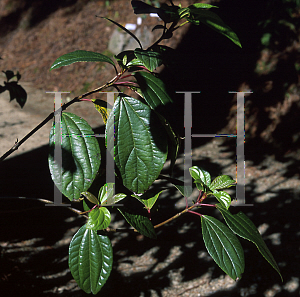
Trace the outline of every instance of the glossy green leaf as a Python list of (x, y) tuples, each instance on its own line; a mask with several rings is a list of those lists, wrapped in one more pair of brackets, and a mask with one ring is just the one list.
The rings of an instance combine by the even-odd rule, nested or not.
[(154, 109), (161, 105), (166, 105), (170, 103), (172, 103), (172, 99), (170, 97), (167, 92), (166, 86), (164, 84), (161, 80), (150, 73), (142, 71), (138, 72), (133, 73), (138, 83), (143, 94), (143, 97), (146, 101), (150, 107)]
[(244, 260), (244, 252), (242, 247), (240, 243), (232, 231), (226, 226), (215, 218), (206, 215), (201, 216), (201, 218), (203, 239), (208, 252), (221, 269), (233, 279), (235, 280), (238, 278), (240, 279), (245, 267)]
[(114, 66), (115, 66), (114, 62), (108, 57), (100, 53), (82, 50), (76, 50), (78, 51), (71, 52), (63, 55), (57, 59), (55, 61), (50, 68), (50, 71), (61, 67), (63, 66), (67, 66), (73, 63), (78, 62), (106, 62)]
[(101, 208), (96, 207), (90, 212), (89, 213), (89, 217), (86, 226), (87, 229), (96, 230), (94, 231), (106, 229), (109, 225), (111, 221), (111, 215), (109, 211), (106, 207), (99, 207)]
[(210, 172), (205, 171), (205, 170), (200, 168), (196, 166), (192, 166), (194, 167), (189, 168), (189, 171), (193, 179), (197, 180), (200, 179), (203, 183), (205, 185), (209, 187), (211, 183), (211, 177), (209, 173)]
[(222, 34), (228, 38), (233, 42), (240, 47), (242, 47), (239, 39), (236, 34), (230, 27), (226, 25), (218, 15), (213, 12), (208, 10), (198, 9), (194, 9), (193, 11), (192, 9), (190, 16), (185, 18), (188, 20), (188, 21), (198, 26), (201, 22), (216, 31)]
[[(146, 209), (150, 210), (153, 207), (157, 200), (159, 196), (163, 191), (163, 190), (161, 191), (154, 196), (150, 198), (147, 199), (143, 199), (138, 196), (139, 195), (132, 195), (136, 198), (146, 207)], [(146, 192), (145, 194), (147, 194)]]
[(141, 234), (150, 238), (155, 239), (157, 238), (154, 228), (151, 222), (148, 217), (131, 213), (129, 210), (124, 210), (118, 209), (120, 212), (124, 217), (129, 224), (137, 230)]
[(112, 206), (120, 201), (126, 197), (127, 195), (122, 193), (114, 194), (114, 183), (108, 183), (106, 184), (100, 188), (99, 192), (98, 197), (100, 201), (101, 205), (110, 206)]
[(59, 190), (71, 201), (80, 197), (81, 193), (87, 191), (95, 178), (101, 163), (101, 156), (98, 142), (89, 124), (83, 119), (74, 114), (65, 112), (61, 116), (61, 127), (62, 139), (61, 143), (62, 155), (62, 163), (60, 166), (60, 162), (54, 162), (55, 138), (55, 126), (53, 125), (50, 134), (50, 150), (48, 158), (49, 167), (52, 179)]
[(97, 294), (101, 289), (107, 280), (112, 269), (113, 259), (113, 253), (111, 243), (107, 236), (97, 235), (96, 231), (90, 229), (86, 229), (86, 225), (83, 225), (72, 238), (69, 248), (69, 267), (72, 275), (78, 285), (84, 292), (89, 293)]
[[(114, 156), (116, 165), (120, 172), (123, 181), (123, 185), (135, 193), (144, 193), (152, 184), (158, 176), (166, 160), (168, 147), (167, 142), (167, 135), (155, 113), (145, 104), (140, 101), (130, 97), (124, 96), (119, 96), (115, 103), (113, 111), (109, 116), (106, 128), (107, 142), (114, 141)], [(108, 145), (108, 147), (113, 147), (113, 145)]]
[(232, 214), (225, 208), (221, 205), (217, 204), (217, 207), (221, 213), (230, 229), (239, 236), (252, 242), (256, 245), (259, 251), (262, 255), (278, 273), (282, 279), (279, 268), (275, 260), (264, 241), (262, 237), (253, 223), (244, 213), (240, 212), (234, 215)]
[(86, 192), (82, 192), (81, 195), (82, 196), (84, 197), (92, 203), (97, 205), (100, 204), (99, 201), (92, 193), (85, 191)]
[(212, 191), (220, 189), (230, 188), (228, 187), (234, 186), (235, 181), (229, 176), (227, 175), (223, 175), (216, 177), (213, 181), (210, 186), (209, 186)]
[(142, 66), (143, 65), (149, 70), (152, 72), (153, 71), (159, 66), (162, 64), (161, 54), (156, 52), (146, 50), (138, 49), (138, 48), (134, 50), (134, 53), (137, 59), (142, 62)]
[(229, 194), (223, 191), (216, 191), (216, 189), (213, 193), (213, 197), (214, 195), (217, 199), (222, 205), (223, 206), (227, 209), (230, 207), (231, 203), (231, 198)]
[(98, 198), (101, 204), (105, 203), (106, 200), (114, 195), (114, 183), (106, 183), (105, 185), (101, 187), (99, 191)]

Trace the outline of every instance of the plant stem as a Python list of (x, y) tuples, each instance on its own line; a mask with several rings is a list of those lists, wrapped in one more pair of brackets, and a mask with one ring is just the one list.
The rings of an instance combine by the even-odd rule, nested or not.
[(195, 207), (199, 205), (193, 204), (195, 205), (190, 206), (190, 207), (185, 209), (179, 213), (178, 213), (172, 217), (161, 223), (154, 226), (154, 228), (156, 228), (160, 227), (169, 222), (177, 218), (183, 214), (188, 212)]
[(76, 97), (69, 102), (64, 104), (61, 108), (54, 112), (53, 112), (47, 116), (44, 120), (25, 136), (19, 141), (17, 140), (13, 146), (5, 153), (1, 156), (0, 161), (1, 162), (5, 159), (15, 151), (28, 139), (36, 132), (40, 129), (52, 119), (55, 115), (56, 114), (60, 113), (75, 102), (80, 102), (82, 98), (86, 97), (92, 94), (100, 91), (111, 86), (112, 85), (118, 80), (123, 73), (123, 72), (116, 76), (108, 82), (100, 87), (81, 95)]

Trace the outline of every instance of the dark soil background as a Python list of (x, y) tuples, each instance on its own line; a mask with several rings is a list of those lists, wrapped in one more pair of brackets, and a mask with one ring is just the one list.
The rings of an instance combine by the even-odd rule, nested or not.
[[(238, 35), (243, 46), (239, 48), (223, 36), (204, 26), (191, 26), (166, 44), (175, 48), (179, 57), (175, 67), (163, 70), (161, 74), (167, 82), (177, 108), (170, 110), (170, 118), (179, 132), (183, 134), (183, 96), (174, 91), (201, 91), (201, 95), (193, 95), (193, 133), (201, 134), (216, 133), (235, 133), (236, 119), (236, 98), (228, 91), (253, 91), (245, 99), (246, 153), (246, 202), (255, 206), (235, 208), (246, 213), (260, 229), (268, 246), (278, 263), (284, 279), (283, 284), (274, 271), (250, 243), (243, 241), (246, 260), (246, 270), (242, 279), (236, 283), (226, 277), (207, 255), (201, 236), (199, 218), (185, 217), (173, 222), (158, 232), (158, 240), (154, 243), (146, 238), (130, 234), (115, 234), (111, 236), (114, 247), (114, 270), (99, 296), (299, 296), (300, 267), (299, 248), (299, 158), (300, 124), (299, 74), (300, 68), (299, 23), (300, 9), (293, 7), (293, 2), (281, 0), (257, 1), (220, 0), (212, 3), (220, 7), (215, 11)], [(53, 186), (47, 164), (48, 146), (43, 146), (6, 160), (0, 166), (0, 253), (0, 291), (3, 296), (31, 295), (36, 296), (86, 296), (77, 287), (68, 269), (67, 258), (69, 240), (85, 220), (63, 207), (45, 207), (43, 202), (32, 199), (9, 199), (3, 197), (27, 197), (49, 199), (53, 196)], [(95, 14), (109, 17), (123, 24), (136, 21), (129, 1), (89, 1), (85, 0), (43, 1), (33, 0), (29, 1), (1, 0), (0, 5), (0, 46), (1, 66), (3, 70), (18, 70), (22, 75), (21, 81), (32, 83), (37, 89), (52, 91), (70, 90), (74, 96), (98, 86), (112, 77), (114, 71), (109, 66), (92, 63), (78, 63), (49, 73), (48, 69), (55, 59), (65, 53), (79, 49), (96, 51), (108, 54), (107, 45), (113, 26), (95, 17)], [(226, 171), (235, 173), (235, 143), (231, 140), (220, 141), (203, 138), (193, 139), (193, 164), (207, 169), (215, 176)], [(178, 212), (176, 205), (180, 198), (171, 190), (161, 198), (161, 209), (153, 219), (159, 221)], [(142, 23), (152, 27), (157, 20), (145, 18)], [(116, 214), (115, 224), (122, 227), (125, 222)], [(180, 161), (176, 167), (178, 177), (182, 169)], [(103, 127), (99, 126), (94, 132), (103, 134)], [(41, 109), (48, 105), (41, 102)], [(196, 1), (181, 1), (189, 4)]]

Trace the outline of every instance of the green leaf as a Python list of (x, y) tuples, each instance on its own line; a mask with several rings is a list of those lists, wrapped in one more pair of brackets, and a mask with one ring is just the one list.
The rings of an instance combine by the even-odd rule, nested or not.
[(137, 59), (142, 62), (142, 66), (143, 65), (149, 70), (152, 72), (153, 71), (159, 66), (163, 63), (162, 62), (161, 54), (156, 52), (145, 50), (143, 50), (138, 48), (134, 50), (134, 53)]
[(222, 205), (223, 206), (227, 209), (230, 207), (231, 203), (231, 198), (229, 194), (223, 191), (216, 191), (216, 189), (213, 193), (213, 197), (214, 195), (217, 199)]
[(200, 191), (204, 191), (205, 193), (209, 193), (211, 192), (208, 186), (207, 187), (201, 179), (197, 179), (193, 182), (195, 183), (198, 190)]
[(106, 183), (105, 185), (101, 187), (99, 191), (98, 198), (101, 204), (105, 203), (108, 199), (114, 195), (114, 183)]
[(90, 212), (89, 213), (89, 217), (86, 226), (87, 229), (96, 230), (94, 231), (106, 229), (109, 225), (111, 221), (111, 215), (109, 211), (106, 207), (99, 207), (101, 208), (96, 207)]
[(146, 101), (150, 107), (154, 109), (161, 105), (167, 105), (168, 103), (172, 103), (172, 99), (169, 96), (167, 92), (166, 87), (162, 81), (161, 80), (150, 73), (142, 71), (138, 72), (133, 73), (139, 85), (144, 96), (143, 96)]
[(101, 289), (107, 280), (112, 269), (113, 259), (113, 253), (111, 243), (107, 236), (99, 235), (93, 230), (87, 229), (84, 224), (72, 238), (69, 248), (69, 267), (72, 275), (78, 285), (84, 292), (89, 293), (97, 294)]
[(130, 66), (138, 66), (142, 65), (142, 62), (138, 60), (134, 54), (134, 51), (132, 50), (127, 50), (122, 52), (117, 55), (115, 55), (115, 59), (116, 59), (119, 65), (122, 69), (125, 69), (129, 67)]
[(174, 185), (184, 197), (190, 197), (192, 193), (193, 190), (191, 186), (187, 186), (177, 185), (174, 184)]
[(69, 65), (76, 62), (106, 62), (114, 66), (115, 68), (115, 65), (113, 61), (108, 57), (100, 53), (88, 51), (80, 50), (76, 50), (78, 51), (71, 52), (64, 55), (63, 55), (57, 59), (55, 61), (50, 68), (50, 71), (54, 69), (60, 68), (60, 67)]
[(241, 276), (244, 271), (245, 264), (244, 263), (244, 254), (243, 249), (240, 243), (232, 231), (222, 223), (216, 219), (206, 215), (201, 216), (201, 218), (203, 239), (208, 252), (221, 269), (233, 279), (241, 278)]
[(191, 10), (191, 15), (185, 19), (192, 23), (199, 26), (200, 22), (201, 22), (216, 31), (222, 34), (228, 38), (233, 42), (240, 47), (242, 47), (239, 39), (237, 36), (230, 27), (226, 25), (218, 15), (211, 11), (207, 10), (200, 9), (196, 9), (192, 11)]
[(272, 34), (270, 33), (264, 33), (262, 37), (261, 38), (261, 44), (264, 46), (268, 47), (270, 45), (271, 37), (272, 39)]
[(98, 142), (89, 124), (83, 119), (74, 114), (65, 112), (61, 116), (61, 127), (62, 139), (61, 143), (62, 155), (62, 165), (57, 159), (54, 163), (55, 137), (55, 125), (51, 128), (49, 146), (50, 144), (50, 150), (48, 158), (49, 167), (52, 179), (59, 190), (71, 201), (80, 197), (81, 193), (87, 191), (95, 178), (101, 163), (101, 156)]
[[(153, 207), (157, 200), (159, 196), (163, 191), (163, 190), (161, 191), (154, 196), (150, 198), (146, 199), (144, 199), (140, 198), (138, 195), (131, 195), (133, 196), (139, 200), (146, 208), (146, 209), (150, 210)], [(147, 194), (146, 192), (145, 195)]]
[(183, 181), (174, 179), (173, 177), (171, 181), (171, 182), (179, 191), (184, 197), (190, 197), (193, 191), (193, 188), (190, 186), (185, 186)]
[(213, 180), (213, 181), (209, 187), (212, 191), (220, 189), (228, 188), (235, 185), (232, 184), (236, 182), (229, 176), (227, 175), (222, 175), (217, 177)]
[(99, 203), (98, 199), (91, 193), (86, 191), (84, 192), (83, 193), (82, 191), (81, 196), (83, 196), (92, 203), (98, 205)]
[(129, 224), (137, 230), (141, 234), (150, 238), (155, 239), (157, 238), (154, 228), (151, 222), (148, 218), (144, 216), (131, 213), (129, 210), (122, 210), (118, 208), (120, 212), (124, 217)]
[(283, 281), (283, 279), (281, 275), (279, 268), (274, 258), (269, 250), (260, 234), (253, 223), (244, 213), (240, 212), (234, 215), (232, 214), (225, 208), (221, 205), (217, 204), (216, 206), (221, 213), (230, 229), (239, 236), (252, 242), (256, 245), (259, 251), (262, 255), (278, 273)]
[(115, 204), (125, 198), (128, 195), (121, 193), (117, 193), (119, 194), (114, 195), (114, 183), (108, 183), (106, 184), (100, 188), (99, 192), (98, 197), (100, 201), (101, 205), (110, 206), (111, 206)]
[(116, 25), (127, 33), (137, 41), (141, 49), (142, 49), (142, 45), (139, 40), (135, 35), (120, 24), (110, 19), (105, 17), (100, 17), (107, 20), (111, 22)]
[(168, 147), (167, 142), (167, 136), (165, 131), (162, 127), (155, 113), (145, 104), (133, 98), (125, 96), (119, 96), (115, 102), (113, 112), (110, 114), (106, 128), (107, 141), (114, 141), (114, 156), (116, 164), (120, 172), (123, 181), (123, 185), (135, 193), (144, 193), (152, 184), (158, 176), (166, 160)]
[(188, 7), (192, 12), (193, 10), (194, 9), (204, 9), (215, 8), (219, 8), (216, 6), (204, 3), (196, 3), (191, 5)]
[(209, 187), (211, 183), (211, 177), (209, 173), (210, 172), (205, 171), (205, 170), (200, 168), (196, 166), (192, 166), (194, 167), (189, 168), (189, 171), (192, 177), (196, 181), (200, 179), (203, 183), (205, 185)]
[(87, 212), (91, 209), (90, 208), (84, 199), (83, 201), (82, 199), (83, 204), (83, 208), (85, 212)]

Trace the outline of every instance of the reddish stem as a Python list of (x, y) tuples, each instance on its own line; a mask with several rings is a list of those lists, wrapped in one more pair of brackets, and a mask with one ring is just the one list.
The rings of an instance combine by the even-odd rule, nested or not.
[(92, 100), (90, 99), (80, 99), (80, 101), (87, 101), (92, 102)]
[(199, 216), (201, 217), (203, 215), (201, 214), (200, 213), (189, 210), (188, 211), (188, 212)]
[(115, 85), (119, 85), (129, 83), (134, 83), (131, 81), (123, 81), (121, 82), (117, 82), (113, 84)]
[(203, 204), (201, 203), (198, 205), (203, 206), (216, 207), (216, 205), (210, 204)]
[(132, 77), (131, 73), (130, 75), (122, 76), (118, 79), (123, 79), (128, 77)]

